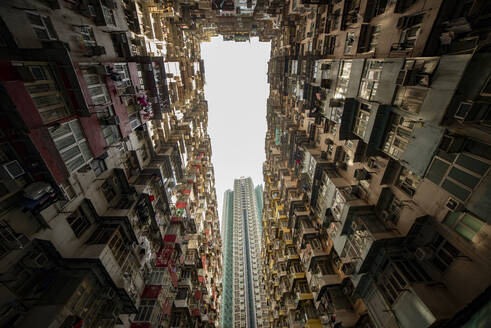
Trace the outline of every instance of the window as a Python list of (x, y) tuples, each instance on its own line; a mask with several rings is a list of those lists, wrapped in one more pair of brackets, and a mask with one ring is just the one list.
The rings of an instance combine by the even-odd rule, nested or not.
[(57, 149), (69, 172), (73, 172), (85, 165), (92, 159), (92, 153), (85, 138), (85, 136), (78, 120), (74, 120), (57, 126), (50, 127), (49, 131)]
[(111, 103), (111, 99), (108, 92), (105, 82), (103, 81), (101, 77), (98, 73), (96, 67), (85, 67), (87, 68), (82, 68), (82, 72), (87, 85), (88, 92), (94, 105), (100, 105), (107, 104)]
[(404, 167), (403, 166), (400, 173), (397, 181), (396, 184), (399, 188), (401, 190), (410, 196), (414, 195), (422, 180), (411, 171)]
[(378, 285), (381, 292), (383, 296), (389, 305), (393, 305), (397, 300), (402, 293), (407, 289), (408, 283), (403, 275), (398, 271), (394, 265), (389, 264), (382, 274), (378, 280)]
[(118, 82), (118, 87), (120, 86), (122, 87), (131, 86), (131, 78), (129, 72), (128, 65), (125, 63), (118, 63), (114, 64), (114, 72), (115, 72), (119, 73), (121, 77), (121, 81)]
[(66, 117), (70, 115), (70, 112), (67, 108), (64, 99), (59, 91), (58, 85), (55, 80), (54, 75), (50, 67), (47, 63), (31, 64), (27, 65), (22, 63), (13, 63), (17, 68), (21, 75), (28, 75), (30, 82), (25, 82), (24, 84), (32, 99), (36, 107), (39, 111), (44, 123), (49, 123)]
[(114, 233), (115, 229), (114, 227), (107, 226), (103, 226), (97, 228), (87, 242), (89, 244), (106, 244)]
[(332, 30), (337, 30), (339, 27), (339, 23), (341, 12), (341, 11), (342, 10), (338, 9), (333, 13), (332, 18), (333, 23), (332, 28)]
[(118, 229), (114, 234), (109, 242), (109, 248), (110, 248), (113, 255), (120, 266), (121, 267), (122, 267), (129, 253), (128, 250)]
[(109, 202), (116, 197), (117, 193), (117, 191), (116, 187), (113, 183), (113, 178), (111, 177), (107, 179), (106, 179), (102, 185), (101, 188), (105, 198)]
[(438, 270), (444, 273), (452, 263), (455, 257), (459, 255), (460, 251), (456, 248), (446, 240), (442, 236), (438, 234), (435, 238), (430, 246), (434, 249), (435, 255), (431, 260), (431, 261)]
[(354, 125), (353, 132), (361, 138), (365, 138), (366, 131), (370, 117), (370, 106), (366, 104), (362, 103), (361, 103), (357, 112)]
[(428, 179), (462, 201), (466, 201), (470, 196), (481, 180), (487, 173), (491, 165), (491, 161), (467, 152), (456, 154), (450, 154), (440, 151), (434, 158), (426, 175)]
[(469, 213), (461, 212), (449, 212), (443, 222), (444, 224), (448, 226), (454, 230), (460, 235), (471, 242), (474, 237), (481, 229), (485, 223), (480, 220)]
[(106, 25), (109, 25), (116, 26), (113, 10), (103, 5), (101, 6), (102, 8), (103, 14)]
[(46, 41), (52, 40), (56, 40), (57, 38), (54, 28), (49, 17), (36, 14), (32, 13), (27, 13), (27, 16), (35, 33), (39, 40)]
[(67, 221), (70, 225), (76, 237), (82, 236), (87, 230), (94, 221), (95, 223), (95, 213), (91, 207), (90, 203), (88, 201), (84, 201), (77, 210), (70, 215), (67, 219)]
[(120, 134), (118, 126), (115, 124), (108, 124), (107, 120), (108, 120), (114, 117), (114, 110), (112, 104), (102, 110), (98, 111), (97, 114), (101, 127), (102, 132), (105, 140), (108, 145), (111, 145), (120, 140)]
[(382, 75), (383, 62), (380, 61), (370, 60), (365, 65), (362, 77), (362, 80), (359, 93), (360, 98), (367, 100), (371, 100), (376, 94), (378, 87), (378, 81)]
[(344, 52), (345, 55), (348, 55), (353, 53), (353, 48), (355, 41), (355, 32), (347, 32), (346, 37)]
[(343, 60), (341, 64), (338, 76), (338, 80), (335, 93), (334, 98), (339, 99), (344, 99), (347, 89), (352, 66), (352, 64), (351, 60)]
[(95, 46), (96, 44), (96, 42), (92, 27), (86, 25), (82, 25), (81, 27), (80, 25), (80, 34), (85, 45), (89, 47), (90, 46)]
[(138, 310), (138, 312), (135, 316), (134, 321), (137, 322), (150, 322), (151, 317), (155, 306), (155, 300), (141, 300), (140, 306)]
[(107, 170), (107, 167), (104, 160), (102, 159), (94, 159), (90, 164), (91, 167), (96, 177), (101, 175), (103, 172)]
[(413, 130), (415, 125), (414, 122), (402, 116), (395, 114), (393, 114), (391, 118), (389, 128), (386, 136), (384, 145), (383, 150), (388, 154), (397, 160), (403, 154), (412, 135)]
[(375, 52), (378, 42), (381, 30), (381, 25), (377, 25), (375, 26), (374, 26), (371, 34), (369, 50), (371, 52)]

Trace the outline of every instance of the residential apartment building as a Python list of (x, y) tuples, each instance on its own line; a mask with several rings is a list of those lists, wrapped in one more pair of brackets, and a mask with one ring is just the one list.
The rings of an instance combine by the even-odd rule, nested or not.
[(223, 233), (224, 242), (223, 259), (224, 267), (223, 272), (222, 327), (269, 327), (269, 319), (266, 298), (264, 291), (264, 283), (262, 277), (262, 264), (260, 260), (261, 247), (260, 242), (259, 221), (257, 217), (257, 205), (255, 189), (251, 178), (234, 179), (234, 189), (226, 191), (224, 196), (223, 219), (224, 228)]
[(199, 50), (199, 40), (184, 30), (175, 28), (171, 16), (154, 1), (19, 1), (0, 4), (0, 71), (1, 116), (0, 273), (0, 326), (5, 327), (192, 327), (211, 327), (219, 323), (221, 287), (221, 245), (210, 143), (207, 131), (207, 103), (203, 93), (204, 69)]
[(489, 200), (491, 137), (489, 127), (490, 100), (488, 91), (491, 73), (489, 46), (490, 24), (484, 20), (491, 7), (484, 1), (297, 1), (270, 3), (270, 11), (280, 12), (276, 19), (279, 30), (273, 39), (269, 67), (270, 94), (267, 106), (268, 129), (265, 140), (263, 234), (263, 268), (272, 327), (444, 327), (469, 326), (475, 321), (490, 322), (485, 317), (490, 305)]

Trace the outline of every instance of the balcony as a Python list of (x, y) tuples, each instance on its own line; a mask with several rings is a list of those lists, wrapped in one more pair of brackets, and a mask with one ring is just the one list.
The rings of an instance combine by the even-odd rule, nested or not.
[(306, 270), (310, 270), (312, 262), (320, 258), (325, 258), (329, 255), (330, 249), (326, 247), (320, 240), (316, 238), (317, 239), (312, 239), (307, 242), (305, 249), (302, 250), (300, 258)]
[(175, 299), (174, 302), (174, 306), (177, 308), (189, 308), (189, 290), (186, 288), (179, 288)]

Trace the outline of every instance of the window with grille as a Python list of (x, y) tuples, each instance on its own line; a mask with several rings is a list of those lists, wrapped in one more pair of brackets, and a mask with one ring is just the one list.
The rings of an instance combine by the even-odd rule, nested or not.
[(437, 269), (442, 272), (445, 272), (448, 268), (453, 262), (456, 257), (460, 254), (460, 251), (443, 237), (438, 234), (433, 241), (430, 246), (434, 251), (435, 254), (431, 260), (430, 260)]
[(95, 46), (96, 44), (96, 40), (93, 31), (92, 27), (88, 26), (80, 26), (80, 30), (79, 32), (82, 38), (82, 39), (86, 46)]
[(345, 43), (344, 54), (347, 55), (352, 54), (354, 49), (355, 39), (355, 32), (348, 32), (346, 35), (346, 39)]
[(102, 4), (102, 8), (104, 19), (106, 23), (106, 25), (109, 25), (116, 26), (113, 10), (103, 5)]
[(353, 131), (353, 132), (361, 138), (365, 138), (366, 131), (370, 117), (370, 106), (366, 104), (362, 103), (360, 103), (360, 105), (356, 115), (355, 120)]
[(379, 82), (378, 82), (382, 74), (383, 62), (371, 60), (365, 64), (359, 93), (359, 97), (366, 100), (372, 100), (376, 93), (378, 88)]
[(64, 99), (59, 89), (55, 79), (54, 74), (49, 64), (45, 63), (34, 64), (14, 63), (17, 68), (29, 76), (29, 82), (25, 82), (24, 84), (41, 116), (44, 123), (49, 123), (66, 117), (70, 115), (70, 112), (67, 107)]
[(74, 233), (77, 238), (83, 235), (88, 229), (96, 219), (96, 214), (91, 207), (87, 201), (83, 201), (77, 210), (72, 213), (67, 219), (67, 221)]
[(339, 99), (344, 99), (347, 89), (352, 66), (352, 61), (348, 60), (343, 60), (339, 71), (337, 84), (335, 93), (334, 98)]
[(134, 321), (137, 322), (150, 322), (152, 317), (152, 313), (155, 307), (156, 300), (141, 300), (140, 307), (139, 306), (138, 312), (135, 316)]
[(43, 41), (56, 40), (57, 36), (51, 21), (49, 17), (32, 13), (27, 13), (27, 17), (38, 39)]
[(392, 114), (387, 134), (386, 135), (383, 150), (388, 154), (394, 158), (398, 160), (404, 152), (411, 137), (415, 125), (414, 121), (412, 121), (402, 116), (396, 114)]
[(109, 247), (114, 257), (120, 266), (122, 267), (129, 253), (122, 236), (118, 229), (114, 234), (109, 242)]
[(97, 73), (96, 67), (88, 67), (86, 68), (82, 68), (82, 72), (86, 83), (89, 95), (94, 105), (100, 105), (107, 104), (111, 103), (111, 99), (104, 80), (102, 79), (101, 75)]
[(93, 156), (83, 131), (78, 120), (73, 120), (57, 126), (50, 127), (49, 131), (57, 149), (69, 172), (73, 172), (90, 162)]

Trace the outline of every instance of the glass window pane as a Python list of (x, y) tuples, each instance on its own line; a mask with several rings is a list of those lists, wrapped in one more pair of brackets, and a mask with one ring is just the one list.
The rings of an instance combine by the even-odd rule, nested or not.
[(66, 162), (81, 154), (80, 150), (77, 145), (76, 147), (68, 148), (68, 149), (61, 152), (60, 153), (63, 160), (64, 161)]
[(469, 156), (461, 154), (457, 160), (456, 163), (466, 168), (483, 176), (489, 167), (489, 165), (483, 162)]
[(32, 24), (42, 26), (43, 24), (40, 16), (28, 13), (27, 12), (27, 16), (29, 20)]
[(462, 224), (458, 224), (455, 228), (455, 229), (460, 235), (469, 240), (473, 240), (472, 239), (476, 233), (470, 229), (466, 226)]
[(79, 156), (74, 160), (69, 163), (66, 163), (68, 170), (71, 172), (77, 169), (83, 165), (84, 164), (84, 160), (82, 156)]
[(55, 94), (53, 95), (49, 95), (36, 97), (32, 98), (34, 102), (36, 107), (39, 109), (44, 107), (56, 105), (61, 104), (63, 104), (63, 101), (59, 95)]
[(464, 215), (461, 221), (463, 223), (474, 231), (477, 232), (481, 229), (484, 224), (483, 222), (472, 216), (468, 214), (464, 214)]
[(49, 36), (46, 30), (40, 28), (34, 27), (34, 30), (38, 39), (43, 40), (49, 40)]
[(75, 139), (72, 134), (67, 136), (62, 138), (55, 141), (56, 148), (59, 150), (61, 150), (73, 144), (75, 144)]
[(453, 182), (447, 179), (446, 178), (442, 185), (442, 188), (458, 198), (464, 201), (467, 199), (471, 192), (459, 186)]
[(87, 161), (92, 158), (92, 154), (87, 142), (85, 141), (79, 144), (81, 151), (85, 160), (86, 161)]
[(74, 134), (77, 141), (79, 141), (83, 139), (85, 139), (82, 129), (78, 120), (76, 120), (69, 123), (70, 127)]
[(461, 212), (450, 212), (446, 217), (443, 222), (445, 224), (451, 227), (455, 227), (454, 226), (461, 214)]
[(465, 172), (457, 168), (453, 167), (450, 171), (448, 175), (450, 177), (463, 184), (468, 187), (473, 189), (478, 183), (480, 179)]
[(442, 161), (437, 158), (436, 157), (428, 172), (426, 176), (428, 179), (438, 185), (439, 185), (445, 174), (446, 173), (449, 166), (448, 164)]
[(70, 128), (68, 124), (64, 124), (62, 125), (55, 129), (56, 128), (50, 128), (50, 133), (52, 137), (53, 138), (55, 139), (66, 134), (70, 133)]

